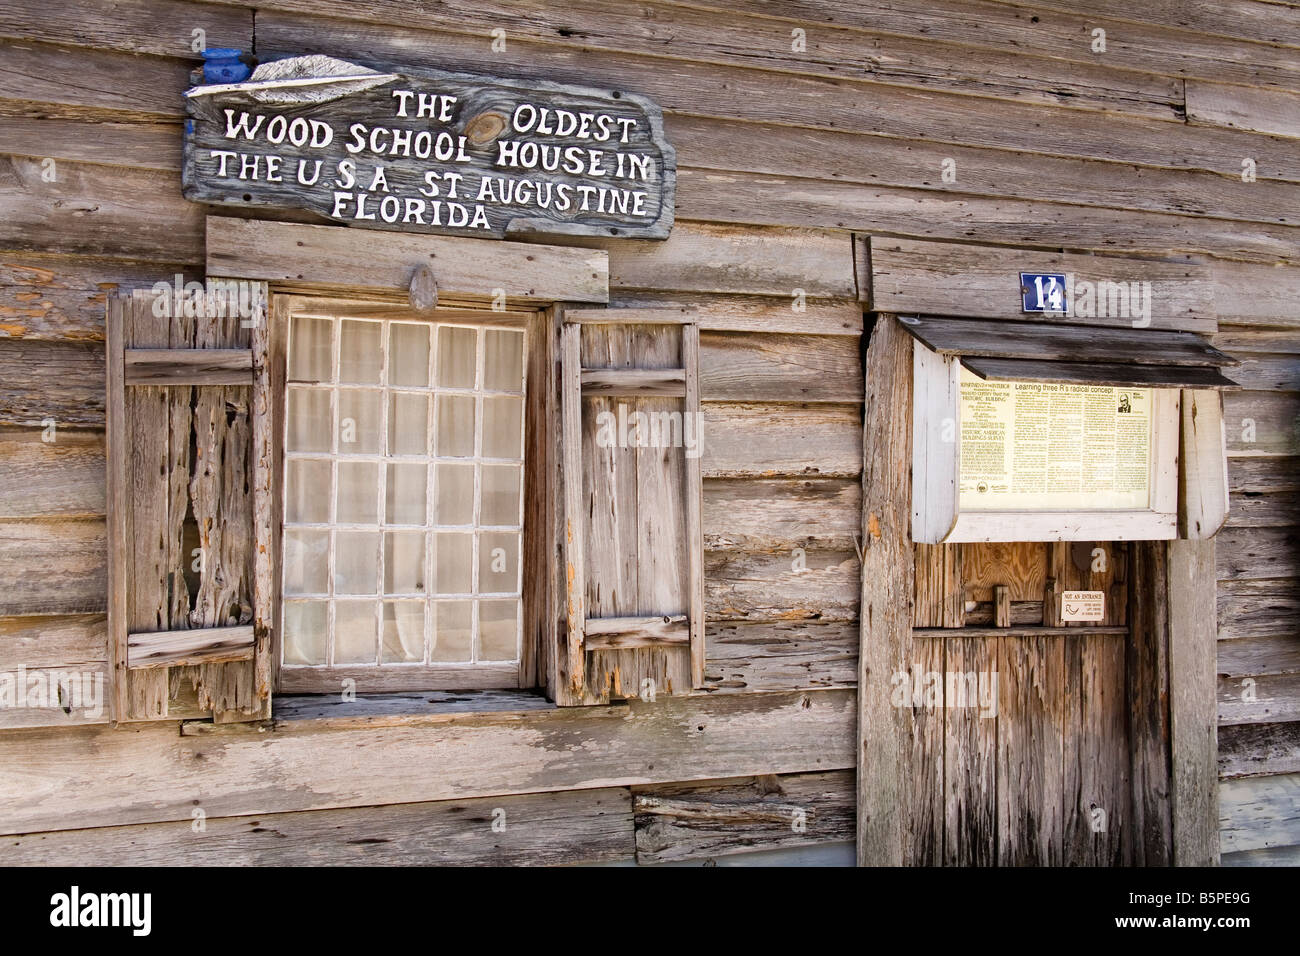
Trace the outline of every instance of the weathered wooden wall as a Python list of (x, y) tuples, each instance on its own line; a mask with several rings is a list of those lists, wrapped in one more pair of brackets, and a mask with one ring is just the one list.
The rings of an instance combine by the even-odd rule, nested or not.
[[(852, 720), (858, 629), (862, 363), (851, 232), (1104, 254), (1116, 250), (1211, 266), (1222, 348), (1243, 358), (1246, 389), (1226, 398), (1234, 515), (1219, 541), (1224, 853), (1283, 855), (1300, 840), (1293, 799), (1300, 776), (1300, 569), (1295, 548), (1297, 461), (1300, 454), (1300, 8), (1250, 0), (1222, 5), (1096, 2), (1085, 17), (1062, 0), (952, 0), (938, 6), (918, 0), (717, 0), (610, 5), (599, 0), (425, 3), (286, 0), (192, 3), (169, 0), (70, 0), (55, 18), (38, 0), (7, 0), (0, 13), (0, 429), (0, 669), (104, 667), (103, 305), (106, 292), (202, 272), (204, 208), (180, 198), (180, 125), (195, 36), (269, 57), (318, 51), (368, 63), (482, 72), (635, 90), (658, 100), (679, 159), (677, 226), (667, 242), (595, 242), (610, 249), (612, 305), (695, 304), (705, 315), (700, 371), (706, 418), (704, 522), (711, 696), (681, 704), (703, 728), (768, 705), (777, 716), (744, 734), (725, 735), (712, 757), (646, 736), (645, 750), (662, 749), (653, 772), (554, 777), (555, 789), (598, 787), (578, 794), (516, 798), (536, 820), (601, 819), (564, 855), (498, 840), (504, 860), (672, 854), (655, 834), (690, 830), (689, 844), (717, 852), (716, 835), (692, 822), (702, 804), (750, 807), (729, 847), (777, 846), (763, 815), (774, 804), (769, 784), (735, 781), (695, 795), (639, 789), (715, 777), (817, 771), (786, 789), (851, 800)], [(461, 807), (421, 801), (496, 799), (501, 783), (477, 779), (452, 793), (417, 782), (394, 793), (390, 817), (353, 809), (390, 800), (388, 789), (331, 804), (272, 789), (228, 809), (207, 857), (286, 861), (362, 858), (342, 835), (405, 827), (403, 813), (454, 820)], [(55, 790), (75, 755), (97, 755), (95, 781), (124, 759), (194, 767), (205, 750), (170, 730), (7, 730), (0, 737), (40, 793)], [(129, 825), (65, 838), (100, 860), (109, 847), (165, 847), (172, 820), (188, 820), (193, 779), (177, 772), (128, 816), (83, 814), (74, 795), (32, 817), (7, 793), (0, 808), (5, 832)], [(275, 814), (300, 854), (259, 849), (248, 822)], [(19, 859), (66, 839), (57, 833), (5, 848)], [(219, 740), (234, 774), (256, 747)], [(334, 852), (310, 849), (322, 827), (340, 836)], [(826, 761), (810, 766), (792, 756), (815, 741)], [(442, 848), (435, 830), (414, 858), (435, 859)], [(558, 823), (551, 836), (563, 846), (578, 824)], [(1093, 29), (1106, 30), (1107, 52), (1093, 52)], [(842, 843), (842, 821), (820, 836)], [(55, 709), (42, 723), (73, 721)]]

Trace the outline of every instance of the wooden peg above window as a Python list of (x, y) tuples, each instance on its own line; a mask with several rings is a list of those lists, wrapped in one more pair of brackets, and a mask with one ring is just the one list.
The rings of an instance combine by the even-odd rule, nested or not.
[(436, 279), (430, 266), (422, 263), (415, 271), (412, 277), (409, 288), (410, 305), (418, 312), (431, 312), (436, 308), (438, 295)]

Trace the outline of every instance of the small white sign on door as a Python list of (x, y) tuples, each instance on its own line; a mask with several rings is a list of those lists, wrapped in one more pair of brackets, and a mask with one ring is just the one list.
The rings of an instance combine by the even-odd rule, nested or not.
[(1083, 621), (1102, 621), (1104, 617), (1105, 591), (1064, 591), (1062, 598), (1061, 619), (1066, 622)]

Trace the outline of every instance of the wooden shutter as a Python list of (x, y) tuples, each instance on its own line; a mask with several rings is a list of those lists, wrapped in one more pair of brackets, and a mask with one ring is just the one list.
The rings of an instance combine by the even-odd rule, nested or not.
[[(698, 385), (699, 328), (692, 314), (673, 310), (610, 310), (566, 310), (561, 329), (561, 395), (563, 488), (564, 624), (557, 703), (594, 703), (635, 696), (684, 694), (702, 683), (705, 645), (704, 615), (700, 403)], [(681, 423), (680, 443), (672, 443), (674, 420)]]
[(204, 300), (187, 316), (172, 295), (142, 292), (110, 298), (107, 305), (107, 443), (109, 607), (108, 618), (114, 722), (210, 715), (219, 722), (259, 719), (270, 715), (270, 429), (265, 356), (267, 336), (265, 284), (243, 287), (249, 316)]

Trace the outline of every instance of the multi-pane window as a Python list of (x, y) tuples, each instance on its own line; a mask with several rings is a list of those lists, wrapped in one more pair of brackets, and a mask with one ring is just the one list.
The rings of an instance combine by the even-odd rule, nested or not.
[(521, 575), (525, 341), (523, 328), (474, 321), (458, 323), (455, 313), (438, 321), (294, 314), (289, 325), (286, 397), (283, 558), (283, 668), (330, 668), (358, 677), (384, 675), (373, 686), (419, 686), (421, 674), (516, 663), (521, 655)]

